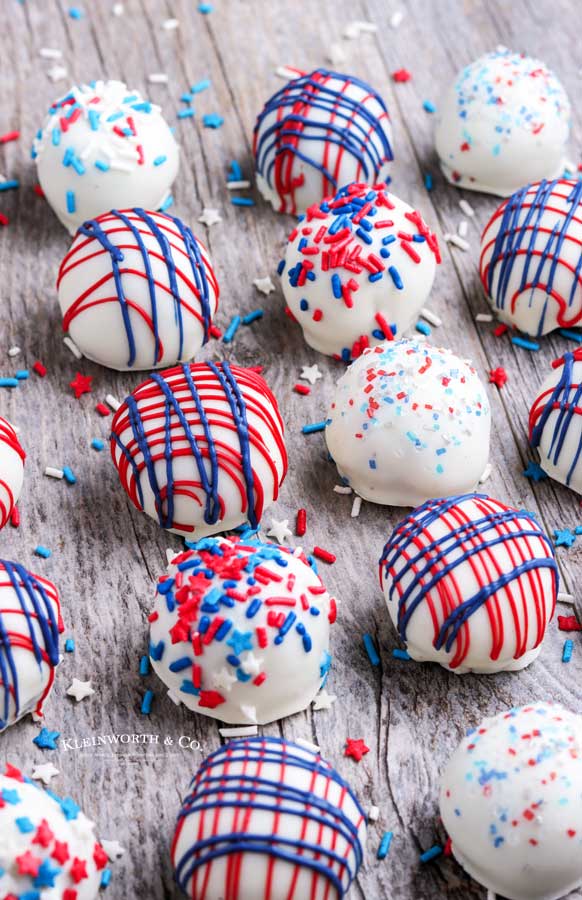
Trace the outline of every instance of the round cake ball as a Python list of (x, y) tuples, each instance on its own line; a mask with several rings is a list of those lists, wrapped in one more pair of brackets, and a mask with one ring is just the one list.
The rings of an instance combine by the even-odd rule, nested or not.
[(0, 529), (4, 527), (10, 519), (20, 495), (23, 483), (25, 452), (20, 444), (16, 431), (8, 421), (0, 416)]
[(453, 855), (468, 873), (489, 890), (510, 900), (559, 900), (582, 883), (582, 718), (558, 705), (536, 702), (485, 719), (478, 728), (470, 730), (450, 759), (441, 781), (440, 810), (443, 823), (451, 838)]
[(103, 872), (108, 862), (107, 854), (94, 835), (95, 825), (80, 810), (76, 803), (70, 798), (61, 799), (51, 791), (46, 791), (28, 779), (16, 767), (6, 764), (5, 773), (0, 775), (0, 896), (9, 900), (41, 900), (52, 898), (66, 900), (93, 900), (98, 896)]
[(366, 830), (366, 816), (350, 787), (319, 753), (277, 737), (264, 736), (231, 741), (207, 757), (194, 777), (179, 814), (172, 846), (172, 859), (176, 880), (186, 895), (194, 900), (254, 900), (267, 897), (271, 900), (330, 900), (345, 897), (363, 859)]
[(385, 184), (368, 185), (357, 183), (342, 188), (336, 196), (310, 208), (301, 222), (291, 233), (280, 269), (285, 298), (292, 315), (301, 325), (307, 343), (316, 350), (348, 361), (359, 356), (366, 347), (401, 334), (415, 321), (431, 290), (437, 264), (441, 261), (437, 238), (429, 229), (419, 213), (387, 191)]
[(393, 158), (391, 125), (388, 111), (382, 99), (372, 87), (355, 77), (319, 69), (292, 79), (271, 97), (258, 117), (254, 130), (253, 150), (255, 161), (257, 185), (262, 195), (277, 211), (294, 214), (303, 212), (345, 184), (362, 181), (372, 183), (386, 179)]
[(67, 94), (53, 103), (33, 143), (32, 155), (36, 162), (39, 182), (46, 198), (65, 227), (73, 234), (82, 223), (115, 207), (122, 208), (137, 206), (153, 209), (163, 207), (170, 197), (170, 188), (177, 174), (179, 161), (179, 148), (169, 127), (157, 106), (144, 99), (138, 91), (130, 90), (120, 81), (96, 81), (89, 84), (72, 87)]
[(539, 654), (546, 629), (555, 609), (558, 587), (558, 574), (552, 544), (531, 514), (515, 510), (484, 494), (467, 494), (461, 496), (430, 500), (412, 512), (397, 526), (385, 547), (380, 562), (380, 578), (391, 619), (412, 658), (418, 661), (433, 661), (458, 674), (469, 672), (488, 673), (519, 670), (530, 664)]
[(433, 497), (458, 494), (474, 489), (487, 466), (489, 454), (490, 410), (485, 388), (472, 366), (449, 351), (415, 340), (385, 341), (365, 351), (347, 370), (337, 383), (325, 433), (328, 449), (344, 482), (365, 500), (393, 506), (416, 506)]
[(111, 452), (122, 484), (134, 505), (158, 521), (162, 527), (185, 536), (198, 538), (233, 529), (248, 522), (253, 529), (258, 526), (264, 510), (276, 499), (287, 470), (287, 458), (283, 425), (276, 399), (261, 376), (255, 371), (224, 362), (186, 364), (154, 374), (128, 396), (115, 415), (112, 423)]
[(64, 630), (57, 588), (48, 580), (33, 574), (17, 563), (0, 560), (0, 732), (30, 712), (42, 717), (42, 705), (53, 687), (56, 666), (59, 662), (59, 636)]
[(541, 468), (551, 477), (582, 494), (582, 348), (578, 348), (572, 352), (568, 352), (552, 363), (552, 370), (540, 388), (530, 410), (529, 419), (529, 437), (531, 445), (539, 451)]
[(85, 356), (99, 363), (118, 370), (156, 368), (191, 359), (208, 339), (213, 316), (217, 307), (219, 288), (208, 254), (189, 228), (178, 218), (137, 208), (123, 211), (114, 210), (84, 223), (78, 231), (72, 246), (61, 264), (57, 284), (64, 327)]
[(540, 61), (502, 48), (484, 55), (461, 71), (447, 93), (441, 106), (436, 133), (436, 147), (442, 170), (449, 181), (457, 186), (504, 196), (511, 194), (527, 183), (558, 176), (564, 171), (566, 146), (570, 128), (570, 104), (563, 87), (554, 74)]
[(326, 680), (331, 663), (329, 648), (330, 626), (336, 618), (336, 604), (301, 551), (253, 540), (236, 542), (223, 538), (207, 538), (175, 557), (159, 583), (155, 607), (150, 619), (150, 655), (154, 669), (168, 687), (173, 700), (182, 702), (191, 709), (232, 724), (267, 723), (306, 709)]

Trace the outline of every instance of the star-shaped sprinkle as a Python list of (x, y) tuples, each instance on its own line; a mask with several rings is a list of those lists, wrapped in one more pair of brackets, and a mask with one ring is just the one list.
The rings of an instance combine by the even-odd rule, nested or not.
[(554, 529), (553, 533), (555, 538), (554, 542), (556, 547), (563, 546), (570, 548), (575, 543), (576, 535), (569, 528), (565, 528), (563, 529)]
[(104, 848), (99, 843), (95, 843), (93, 854), (93, 858), (95, 865), (98, 870), (102, 870), (108, 864), (109, 858)]
[(42, 819), (37, 829), (36, 835), (32, 842), (33, 844), (37, 844), (45, 848), (48, 848), (54, 839), (54, 835), (46, 819)]
[(263, 660), (254, 656), (251, 650), (241, 662), (241, 666), (240, 667), (244, 673), (252, 676), (256, 676), (260, 673), (263, 662)]
[(200, 690), (199, 705), (202, 708), (207, 708), (214, 709), (223, 703), (226, 702), (224, 697), (219, 692), (213, 691), (208, 691)]
[(125, 850), (119, 842), (115, 840), (109, 840), (101, 839), (101, 845), (105, 851), (110, 861), (115, 861), (125, 854)]
[(27, 851), (19, 856), (15, 857), (15, 861), (20, 875), (29, 875), (35, 878), (38, 873), (42, 861), (41, 858), (35, 856), (29, 851)]
[(202, 214), (198, 219), (199, 222), (203, 224), (208, 228), (223, 221), (217, 209), (205, 207)]
[(301, 373), (299, 377), (304, 380), (308, 381), (311, 385), (315, 385), (318, 379), (323, 377), (321, 372), (320, 372), (317, 364), (310, 366), (303, 366)]
[(64, 865), (70, 858), (69, 848), (67, 843), (56, 840), (51, 853), (51, 857), (56, 860), (59, 864)]
[(227, 669), (223, 668), (213, 676), (212, 681), (214, 687), (220, 690), (224, 690), (228, 692), (231, 690), (232, 686), (237, 680), (236, 676), (230, 673)]
[(71, 866), (70, 871), (71, 877), (76, 884), (80, 883), (84, 879), (88, 878), (87, 865), (86, 861), (75, 857)]
[(216, 129), (221, 127), (224, 122), (224, 118), (218, 114), (214, 113), (203, 115), (203, 123), (204, 127), (209, 128)]
[(69, 383), (74, 393), (76, 399), (79, 399), (83, 394), (92, 392), (92, 376), (85, 376), (78, 372), (77, 372), (74, 380)]
[(502, 388), (508, 380), (507, 374), (504, 368), (500, 366), (494, 369), (490, 370), (489, 375), (489, 383), (495, 384), (498, 388)]
[(57, 878), (61, 872), (61, 867), (51, 864), (50, 860), (45, 859), (40, 866), (36, 877), (33, 882), (34, 886), (38, 888), (50, 887), (54, 887)]
[(42, 750), (57, 750), (57, 741), (60, 736), (58, 731), (51, 732), (45, 727), (43, 727), (37, 736), (33, 739), (33, 743)]
[(75, 821), (79, 816), (80, 808), (71, 797), (61, 798), (58, 802), (65, 817), (69, 821)]
[(51, 779), (60, 774), (59, 770), (50, 762), (38, 765), (34, 768), (31, 778), (42, 781), (46, 785), (50, 785)]
[(527, 478), (532, 480), (537, 483), (548, 478), (548, 476), (537, 462), (529, 460), (526, 468), (523, 472), (523, 475)]
[(252, 632), (242, 632), (235, 629), (231, 637), (227, 642), (227, 645), (231, 647), (236, 656), (238, 656), (243, 652), (247, 650), (252, 650)]
[(275, 286), (270, 276), (266, 276), (253, 279), (253, 283), (257, 290), (267, 296), (275, 290)]
[(66, 692), (68, 696), (72, 696), (78, 702), (94, 694), (95, 690), (93, 689), (91, 681), (82, 681), (74, 677), (72, 683)]
[(331, 695), (325, 690), (321, 690), (313, 700), (313, 707), (314, 711), (323, 710), (328, 710), (332, 708), (333, 704), (337, 699), (336, 695)]
[(278, 544), (282, 544), (288, 537), (292, 536), (292, 531), (288, 528), (289, 521), (287, 518), (282, 520), (272, 520), (270, 528), (267, 533), (267, 536), (275, 538)]
[(365, 743), (362, 739), (347, 739), (344, 752), (344, 756), (354, 758), (358, 763), (362, 759), (364, 755), (368, 753), (370, 748)]

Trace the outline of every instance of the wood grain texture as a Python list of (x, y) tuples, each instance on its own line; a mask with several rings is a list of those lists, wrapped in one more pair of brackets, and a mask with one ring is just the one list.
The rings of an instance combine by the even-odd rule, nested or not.
[[(71, 81), (117, 76), (160, 103), (177, 131), (183, 153), (173, 209), (207, 241), (222, 288), (218, 323), (225, 326), (233, 313), (264, 307), (265, 319), (239, 332), (233, 345), (215, 343), (204, 352), (245, 364), (262, 363), (286, 419), (291, 468), (278, 503), (265, 518), (293, 518), (299, 505), (308, 508), (307, 549), (317, 544), (335, 550), (339, 561), (322, 575), (341, 603), (333, 638), (334, 663), (329, 688), (339, 699), (331, 712), (308, 712), (263, 729), (264, 733), (314, 740), (355, 788), (364, 806), (379, 805), (382, 817), (369, 831), (367, 859), (350, 896), (370, 900), (421, 900), (484, 898), (486, 894), (449, 859), (421, 867), (418, 854), (443, 838), (437, 808), (439, 772), (463, 732), (483, 716), (535, 698), (554, 699), (582, 713), (582, 648), (578, 641), (569, 667), (560, 662), (564, 637), (553, 623), (539, 661), (521, 674), (459, 678), (439, 668), (397, 662), (390, 653), (396, 642), (377, 582), (377, 558), (401, 511), (364, 504), (359, 519), (350, 519), (351, 498), (333, 493), (337, 473), (327, 461), (323, 436), (303, 437), (301, 423), (322, 419), (341, 366), (309, 350), (284, 315), (280, 290), (266, 299), (253, 288), (252, 279), (274, 271), (291, 220), (277, 216), (260, 201), (250, 210), (231, 207), (225, 184), (226, 167), (235, 157), (250, 176), (252, 124), (265, 99), (280, 85), (273, 72), (282, 63), (307, 69), (323, 63), (349, 20), (366, 19), (378, 24), (378, 33), (342, 43), (348, 60), (339, 67), (371, 82), (386, 99), (395, 125), (394, 193), (421, 209), (438, 234), (455, 230), (462, 215), (457, 202), (464, 195), (477, 212), (470, 224), (469, 253), (446, 247), (429, 306), (444, 319), (434, 339), (471, 359), (484, 377), (490, 368), (503, 364), (510, 376), (504, 389), (490, 389), (493, 410), (492, 477), (486, 488), (501, 500), (534, 510), (547, 530), (582, 521), (578, 497), (549, 480), (535, 486), (525, 479), (528, 404), (553, 359), (568, 347), (560, 336), (546, 339), (539, 354), (528, 354), (474, 321), (475, 313), (486, 310), (477, 279), (479, 233), (498, 201), (449, 187), (438, 172), (433, 147), (434, 119), (421, 108), (423, 99), (437, 101), (458, 68), (500, 43), (541, 57), (558, 72), (573, 99), (580, 89), (575, 0), (474, 0), (411, 0), (406, 4), (383, 0), (214, 0), (214, 13), (202, 17), (191, 0), (125, 0), (123, 18), (111, 16), (112, 0), (86, 1), (82, 20), (71, 20), (67, 0), (4, 0), (0, 10), (0, 38), (5, 62), (0, 79), (0, 132), (19, 128), (22, 140), (0, 148), (0, 172), (21, 181), (20, 191), (1, 195), (0, 207), (12, 220), (0, 235), (0, 355), (15, 342), (24, 349), (22, 358), (2, 361), (2, 375), (42, 358), (50, 372), (0, 396), (0, 413), (19, 425), (28, 456), (20, 529), (0, 533), (0, 556), (17, 560), (55, 581), (60, 588), (68, 634), (75, 636), (76, 653), (65, 658), (46, 712), (46, 726), (80, 742), (97, 734), (150, 733), (160, 742), (40, 753), (31, 742), (37, 727), (26, 721), (0, 737), (0, 756), (26, 768), (50, 758), (62, 771), (53, 789), (74, 796), (98, 823), (102, 837), (119, 839), (128, 852), (115, 866), (110, 898), (175, 898), (168, 851), (177, 808), (202, 753), (177, 746), (182, 734), (201, 742), (204, 754), (219, 745), (218, 724), (173, 706), (156, 677), (139, 678), (137, 661), (147, 648), (146, 621), (167, 548), (181, 543), (130, 507), (107, 454), (90, 449), (91, 438), (107, 436), (108, 424), (95, 413), (94, 404), (110, 392), (122, 398), (139, 382), (139, 375), (118, 375), (84, 361), (78, 364), (64, 346), (54, 284), (58, 265), (70, 241), (44, 202), (31, 191), (36, 178), (27, 149), (49, 103), (69, 86), (50, 84), (40, 47), (61, 48)], [(211, 77), (212, 89), (196, 98), (197, 118), (176, 122), (180, 93), (202, 77)], [(558, 552), (564, 590), (577, 591), (582, 544)], [(306, 399), (291, 392), (301, 366), (317, 362), (324, 376)], [(78, 705), (64, 694), (73, 676), (93, 679), (97, 694)], [(359, 765), (341, 755), (345, 738), (363, 737), (372, 749)], [(67, 385), (77, 370), (94, 377), (94, 393), (76, 401)], [(44, 466), (69, 464), (79, 477), (74, 486), (44, 478)], [(196, 220), (204, 205), (219, 207), (224, 221), (206, 233)], [(380, 668), (370, 666), (360, 638), (370, 631), (383, 651)], [(389, 859), (379, 864), (374, 854), (385, 828), (396, 834)], [(220, 111), (226, 123), (217, 131), (202, 128), (201, 116)], [(157, 693), (150, 718), (140, 715), (141, 698), (148, 687)], [(575, 160), (582, 136), (582, 121), (576, 108), (571, 151)], [(414, 75), (408, 84), (393, 84), (389, 73), (405, 65)], [(168, 72), (168, 86), (147, 85), (148, 72)], [(406, 14), (398, 31), (390, 28), (390, 16), (400, 7)], [(164, 31), (160, 24), (171, 15), (181, 21), (178, 31)], [(54, 553), (46, 562), (32, 555), (39, 542)], [(433, 173), (434, 189), (428, 194), (422, 183), (424, 172)]]

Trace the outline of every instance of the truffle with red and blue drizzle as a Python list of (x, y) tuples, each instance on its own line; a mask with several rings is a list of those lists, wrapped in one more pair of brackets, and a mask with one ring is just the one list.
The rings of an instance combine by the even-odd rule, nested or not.
[(530, 409), (529, 420), (529, 438), (531, 446), (538, 450), (542, 469), (550, 476), (578, 493), (582, 493), (582, 348), (578, 348), (551, 362), (551, 371), (542, 384)]
[(277, 211), (296, 215), (317, 204), (342, 186), (354, 182), (373, 183), (386, 180), (393, 157), (390, 117), (384, 101), (374, 89), (360, 79), (321, 68), (307, 74), (301, 73), (273, 95), (266, 103), (255, 124), (253, 144), (257, 184), (262, 195)]
[(442, 777), (440, 797), (440, 815), (451, 840), (452, 854), (469, 874), (492, 892), (511, 900), (559, 900), (582, 883), (582, 717), (551, 703), (535, 702), (484, 719), (477, 727), (470, 730), (450, 759)]
[(350, 787), (319, 753), (277, 737), (253, 737), (230, 742), (207, 757), (192, 780), (179, 814), (171, 851), (176, 880), (186, 895), (197, 900), (303, 900), (328, 900), (345, 897), (363, 860), (366, 832), (366, 815)]
[(5, 419), (0, 416), (0, 529), (4, 527), (8, 522), (20, 496), (23, 483), (26, 454), (21, 445), (17, 434), (13, 426)]
[(22, 774), (16, 767), (6, 763), (4, 774), (0, 774), (0, 896), (9, 900), (93, 900), (98, 896), (103, 875), (107, 871), (108, 855), (95, 837), (95, 826), (69, 796), (62, 799), (50, 790), (45, 790)]
[(475, 488), (486, 467), (489, 455), (490, 409), (485, 388), (473, 367), (448, 350), (435, 347), (415, 339), (405, 339), (398, 341), (386, 341), (366, 350), (351, 365), (337, 383), (325, 430), (328, 449), (344, 482), (365, 500), (393, 506), (418, 506), (429, 498), (463, 493)]
[(268, 723), (306, 709), (324, 684), (330, 668), (330, 625), (336, 620), (336, 603), (300, 549), (293, 551), (274, 544), (223, 538), (206, 538), (172, 559), (167, 573), (159, 582), (154, 610), (150, 616), (150, 657), (153, 668), (166, 685), (173, 700), (182, 702), (191, 709), (232, 724)]
[(71, 248), (61, 263), (57, 283), (59, 301), (63, 315), (63, 326), (86, 357), (113, 369), (155, 369), (191, 359), (209, 339), (211, 324), (218, 305), (219, 287), (207, 251), (181, 219), (135, 207), (127, 210), (113, 210), (83, 224), (78, 231)]
[(276, 498), (287, 471), (287, 458), (283, 424), (275, 397), (258, 372), (224, 362), (187, 364), (156, 373), (134, 390), (115, 414), (112, 425), (111, 453), (123, 486), (134, 505), (158, 521), (163, 528), (194, 539), (233, 529), (248, 523), (252, 529), (257, 527), (264, 511)]
[(278, 267), (288, 311), (301, 326), (307, 343), (316, 350), (348, 362), (357, 357), (370, 345), (402, 335), (415, 321), (431, 290), (437, 265), (441, 260), (437, 239), (417, 211), (388, 192), (385, 184), (353, 183), (342, 188), (335, 196), (309, 207), (289, 236), (284, 258)]
[(39, 182), (44, 194), (55, 213), (72, 235), (84, 221), (97, 217), (115, 207), (123, 209), (139, 206), (149, 209), (165, 208), (171, 200), (170, 188), (177, 174), (179, 163), (179, 147), (158, 106), (143, 98), (138, 91), (128, 89), (122, 81), (100, 81), (74, 87), (51, 105), (44, 122), (33, 141), (32, 156), (36, 163)]
[(523, 187), (502, 203), (485, 228), (481, 239), (480, 276), (485, 293), (498, 319), (529, 335), (540, 337), (556, 329), (578, 327), (582, 322), (582, 182), (569, 179), (559, 179), (552, 181), (543, 181)]
[(552, 544), (531, 514), (513, 509), (485, 494), (473, 494), (430, 500), (409, 514), (395, 529), (380, 558), (380, 579), (391, 619), (413, 660), (437, 662), (454, 673), (516, 671), (530, 664), (539, 654), (548, 624), (555, 610), (559, 579)]
[(456, 186), (507, 197), (524, 185), (542, 179), (559, 177), (565, 169), (565, 155), (570, 129), (570, 103), (563, 87), (555, 75), (539, 60), (501, 48), (483, 56), (461, 70), (442, 101), (436, 132), (436, 147), (442, 170), (449, 181)]
[(5, 560), (0, 560), (0, 732), (30, 713), (41, 718), (44, 703), (53, 686), (56, 668), (60, 661), (59, 648), (59, 636), (64, 630), (57, 587), (42, 576), (32, 574), (19, 564)]

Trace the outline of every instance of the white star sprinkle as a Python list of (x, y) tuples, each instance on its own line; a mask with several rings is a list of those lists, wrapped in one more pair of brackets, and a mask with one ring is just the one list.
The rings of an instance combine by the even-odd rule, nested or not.
[(32, 778), (36, 780), (41, 780), (45, 785), (49, 785), (52, 779), (53, 778), (60, 774), (60, 772), (52, 763), (48, 762), (48, 763), (37, 765), (32, 772)]
[(237, 681), (236, 677), (229, 672), (225, 667), (214, 675), (212, 680), (213, 682), (213, 687), (230, 692), (233, 684)]
[(319, 379), (323, 377), (321, 372), (320, 372), (317, 364), (310, 366), (303, 366), (301, 373), (299, 377), (304, 380), (308, 381), (313, 386), (317, 381)]
[(292, 531), (288, 528), (289, 520), (287, 519), (279, 520), (271, 520), (271, 526), (267, 533), (267, 537), (275, 537), (277, 544), (283, 544), (288, 537), (292, 536)]
[(256, 658), (251, 650), (241, 662), (241, 666), (240, 667), (244, 673), (253, 676), (257, 676), (260, 672), (264, 659)]
[(313, 701), (313, 709), (316, 710), (331, 709), (332, 705), (337, 700), (336, 695), (332, 695), (328, 694), (326, 690), (322, 690), (318, 694)]
[(254, 279), (253, 283), (257, 290), (267, 296), (275, 290), (275, 286), (269, 275), (259, 278)]
[(125, 850), (117, 840), (108, 840), (102, 839), (100, 843), (112, 863), (125, 854)]
[(73, 682), (67, 690), (66, 692), (68, 696), (72, 696), (78, 702), (94, 694), (95, 693), (90, 680), (85, 682), (73, 677)]
[(208, 228), (223, 221), (217, 209), (205, 207), (202, 214), (198, 219), (199, 222), (203, 224)]

